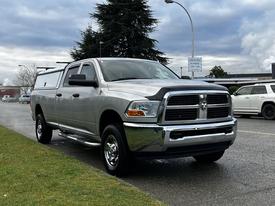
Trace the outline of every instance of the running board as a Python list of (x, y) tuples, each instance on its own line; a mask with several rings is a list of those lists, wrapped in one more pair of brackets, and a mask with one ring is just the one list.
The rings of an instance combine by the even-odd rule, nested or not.
[(61, 132), (57, 135), (59, 135), (61, 137), (71, 140), (75, 141), (86, 146), (93, 147), (97, 147), (101, 146), (101, 143), (91, 142), (85, 141), (77, 138), (77, 137), (67, 134), (65, 134)]

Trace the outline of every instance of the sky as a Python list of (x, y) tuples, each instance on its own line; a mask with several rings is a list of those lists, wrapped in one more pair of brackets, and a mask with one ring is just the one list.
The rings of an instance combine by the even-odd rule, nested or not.
[[(275, 61), (275, 0), (269, 0), (184, 0), (177, 0), (187, 8), (193, 19), (195, 30), (195, 55), (203, 58), (203, 71), (195, 76), (204, 76), (208, 74), (210, 69), (217, 65), (222, 66), (226, 72), (233, 73), (269, 72), (271, 68), (270, 64)], [(49, 66), (55, 65), (55, 61), (71, 61), (70, 50), (75, 46), (75, 42), (80, 40), (80, 33), (89, 25), (95, 29), (99, 28), (94, 20), (90, 18), (90, 14), (95, 10), (96, 4), (107, 2), (102, 0), (20, 0), (0, 0), (0, 83), (11, 84), (14, 80), (20, 64), (26, 65)], [(169, 66), (178, 73), (183, 66), (183, 75), (190, 75), (187, 71), (187, 60), (191, 53), (191, 46), (192, 34), (189, 20), (184, 10), (175, 4), (167, 4), (162, 0), (149, 0), (148, 3), (151, 7), (154, 16), (159, 22), (155, 30), (150, 36), (158, 41), (157, 47), (165, 53), (167, 57), (171, 58)]]

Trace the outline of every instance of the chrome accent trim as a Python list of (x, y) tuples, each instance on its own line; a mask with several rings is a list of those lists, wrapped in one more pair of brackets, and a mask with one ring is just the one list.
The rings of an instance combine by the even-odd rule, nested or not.
[(86, 135), (95, 136), (93, 137), (97, 136), (93, 133), (89, 132), (89, 131), (77, 128), (65, 125), (56, 123), (57, 122), (47, 122), (47, 124), (51, 125), (60, 129), (65, 129), (66, 131), (66, 129), (70, 131), (78, 131), (76, 132), (81, 133)]
[(60, 125), (58, 123), (52, 122), (48, 122), (46, 123), (55, 127), (58, 127)]
[(96, 147), (101, 146), (101, 143), (90, 142), (82, 140), (74, 136), (62, 133), (61, 131), (58, 135), (61, 137), (72, 140), (84, 145), (92, 147)]
[[(128, 123), (124, 123), (124, 127), (128, 144), (130, 150), (134, 152), (160, 152), (165, 151), (169, 148), (176, 147), (214, 143), (229, 141), (233, 144), (235, 140), (237, 132), (237, 120), (234, 118), (229, 121), (225, 122), (213, 123), (185, 125), (177, 125), (163, 126), (156, 124), (150, 124)], [(212, 129), (223, 128), (224, 127), (233, 126), (233, 132), (228, 134), (224, 133), (209, 134), (203, 135), (192, 136), (188, 136), (175, 140), (170, 138), (171, 131), (191, 131)]]
[(207, 119), (207, 111), (208, 107), (206, 97), (207, 99), (207, 95), (205, 94), (201, 94), (199, 95), (200, 103), (199, 108), (199, 112), (197, 116), (198, 116), (200, 120), (204, 120)]
[(90, 132), (86, 130), (80, 129), (73, 127), (61, 124), (58, 124), (59, 128), (61, 129), (65, 129), (66, 130), (67, 129), (71, 131), (76, 131), (80, 133), (92, 136), (95, 136), (95, 134)]
[(170, 109), (196, 109), (200, 107), (200, 105), (198, 104), (194, 105), (180, 105), (168, 106), (165, 108)]
[(230, 107), (231, 106), (230, 103), (226, 103), (228, 104), (208, 104), (208, 106), (206, 107), (211, 108), (217, 108), (226, 107)]
[[(177, 91), (167, 92), (164, 97), (163, 102), (163, 113), (162, 111), (161, 116), (159, 119), (158, 123), (162, 125), (181, 124), (190, 124), (209, 123), (229, 121), (234, 117), (230, 113), (228, 117), (220, 118), (214, 118), (208, 119), (207, 116), (207, 109), (210, 108), (232, 107), (232, 104), (230, 94), (226, 91), (221, 91), (215, 90), (211, 91), (207, 90), (200, 90), (196, 91)], [(166, 121), (165, 118), (167, 109), (198, 109), (198, 114), (197, 116), (198, 118), (194, 120), (186, 120)], [(168, 103), (170, 97), (175, 96), (187, 96), (189, 95), (200, 95), (200, 101), (199, 105), (181, 105), (169, 106)], [(225, 94), (228, 96), (229, 100), (227, 104), (208, 104), (207, 101), (207, 95), (212, 95), (214, 94), (218, 94), (216, 95)]]

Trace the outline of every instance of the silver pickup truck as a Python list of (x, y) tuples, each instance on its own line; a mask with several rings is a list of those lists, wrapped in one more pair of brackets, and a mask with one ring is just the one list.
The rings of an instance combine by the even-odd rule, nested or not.
[(214, 162), (221, 158), (226, 150), (232, 145), (236, 137), (237, 121), (233, 118), (231, 98), (226, 88), (216, 85), (198, 81), (182, 80), (168, 68), (155, 61), (121, 58), (100, 58), (96, 59), (87, 59), (71, 63), (63, 69), (49, 70), (38, 74), (31, 100), (33, 118), (36, 122), (36, 133), (37, 139), (40, 143), (47, 144), (51, 142), (53, 130), (60, 130), (59, 135), (86, 145), (102, 147), (102, 155), (106, 169), (111, 175), (122, 175), (126, 173), (133, 162), (134, 158), (165, 158), (193, 156), (198, 162)]

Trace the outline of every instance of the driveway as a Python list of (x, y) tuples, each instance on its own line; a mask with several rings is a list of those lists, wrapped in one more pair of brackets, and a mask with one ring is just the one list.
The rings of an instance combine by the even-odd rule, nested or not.
[[(138, 161), (131, 175), (124, 180), (149, 193), (158, 199), (170, 205), (262, 205), (275, 205), (275, 121), (268, 121), (258, 118), (250, 119), (239, 119), (239, 132), (238, 137), (234, 145), (227, 151), (222, 159), (217, 164), (203, 165), (198, 164), (191, 158), (183, 158), (168, 160)], [(29, 105), (22, 105), (14, 103), (0, 103), (0, 124), (10, 128), (34, 140), (34, 124), (31, 118)], [(96, 168), (103, 169), (98, 148), (89, 148), (72, 142), (59, 137), (55, 134), (51, 147), (57, 149), (86, 163)]]

